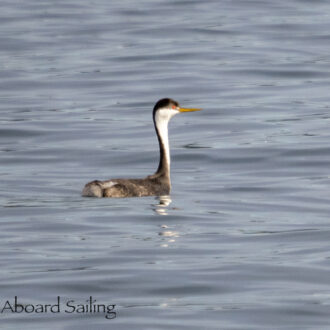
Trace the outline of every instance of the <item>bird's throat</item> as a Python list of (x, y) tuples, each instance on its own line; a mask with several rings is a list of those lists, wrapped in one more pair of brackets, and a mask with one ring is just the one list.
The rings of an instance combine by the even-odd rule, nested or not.
[(159, 143), (160, 153), (160, 159), (158, 168), (156, 173), (159, 174), (170, 177), (170, 151), (169, 147), (168, 130), (168, 121), (166, 120), (160, 120), (160, 119), (156, 117), (155, 120), (155, 127)]

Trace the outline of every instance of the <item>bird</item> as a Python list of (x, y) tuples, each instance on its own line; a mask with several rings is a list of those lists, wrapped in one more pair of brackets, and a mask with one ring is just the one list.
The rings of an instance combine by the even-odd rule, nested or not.
[(177, 114), (184, 112), (190, 112), (203, 110), (199, 108), (182, 108), (177, 101), (169, 98), (163, 98), (156, 103), (153, 109), (153, 121), (159, 144), (160, 156), (157, 171), (153, 174), (141, 179), (124, 179), (120, 178), (103, 181), (95, 180), (86, 184), (83, 189), (82, 194), (83, 197), (105, 197), (118, 198), (133, 197), (156, 196), (164, 196), (169, 195), (171, 190), (170, 169), (170, 152), (168, 134), (168, 124), (171, 118)]

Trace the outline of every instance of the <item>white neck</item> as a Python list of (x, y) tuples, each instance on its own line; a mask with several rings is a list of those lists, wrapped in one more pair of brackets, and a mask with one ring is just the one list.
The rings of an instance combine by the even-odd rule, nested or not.
[(170, 145), (168, 141), (168, 124), (171, 118), (175, 115), (179, 113), (179, 111), (172, 108), (163, 108), (157, 110), (154, 116), (155, 124), (159, 137), (160, 158), (157, 173), (166, 173), (170, 178), (170, 165), (171, 161), (170, 156)]
[(161, 141), (163, 144), (166, 160), (169, 170), (170, 168), (170, 152), (168, 134), (168, 123), (170, 118), (168, 118), (162, 113), (162, 109), (156, 113), (155, 120), (156, 125)]

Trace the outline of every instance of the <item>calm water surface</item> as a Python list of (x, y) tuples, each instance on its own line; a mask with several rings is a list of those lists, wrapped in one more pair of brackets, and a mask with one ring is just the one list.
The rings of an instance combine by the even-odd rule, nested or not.
[[(330, 328), (330, 148), (329, 144), (330, 30), (330, 3), (326, 1), (184, 1), (104, 1), (3, 0), (0, 4), (0, 197), (1, 208), (0, 239), (0, 302), (13, 301), (15, 294), (25, 304), (55, 303), (56, 297), (82, 303), (91, 296), (99, 303), (116, 304), (117, 319), (108, 321), (102, 314), (45, 314), (15, 314), (7, 312), (0, 315), (3, 329), (99, 329), (323, 329)], [(152, 105), (161, 97), (172, 97), (187, 107), (203, 107), (204, 111), (175, 117), (170, 124), (173, 190), (169, 201), (153, 197), (125, 199), (89, 199), (79, 196), (83, 185), (90, 180), (117, 177), (143, 177), (157, 169), (158, 147), (151, 120)]]

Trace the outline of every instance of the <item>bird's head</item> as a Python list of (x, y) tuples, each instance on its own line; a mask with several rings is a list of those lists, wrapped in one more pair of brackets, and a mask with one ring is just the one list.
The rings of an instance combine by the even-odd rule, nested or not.
[(171, 118), (175, 115), (181, 112), (189, 112), (203, 110), (199, 108), (182, 108), (177, 101), (175, 101), (169, 98), (165, 98), (160, 100), (155, 104), (153, 111), (153, 117), (156, 122), (159, 121), (166, 122), (168, 123)]

